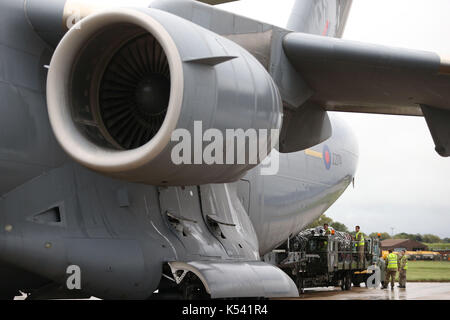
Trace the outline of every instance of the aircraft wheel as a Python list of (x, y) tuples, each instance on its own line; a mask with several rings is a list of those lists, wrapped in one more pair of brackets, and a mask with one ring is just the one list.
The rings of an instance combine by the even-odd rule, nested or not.
[(206, 291), (202, 283), (196, 276), (191, 273), (190, 272), (186, 278), (185, 283), (181, 285), (181, 292), (184, 300), (210, 299), (209, 295)]
[(202, 294), (202, 290), (201, 289), (198, 285), (195, 284), (186, 285), (183, 291), (183, 296), (185, 300), (190, 300), (201, 299)]

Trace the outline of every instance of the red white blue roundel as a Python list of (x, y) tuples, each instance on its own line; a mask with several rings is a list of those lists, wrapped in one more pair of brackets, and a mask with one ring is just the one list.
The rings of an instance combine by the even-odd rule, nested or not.
[(326, 169), (329, 170), (331, 166), (331, 153), (327, 145), (324, 145), (323, 152), (323, 158)]

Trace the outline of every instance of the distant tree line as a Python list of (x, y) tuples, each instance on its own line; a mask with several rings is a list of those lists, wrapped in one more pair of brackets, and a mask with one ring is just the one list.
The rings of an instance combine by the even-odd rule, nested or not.
[[(393, 236), (386, 232), (381, 232), (380, 235), (381, 240), (392, 239), (408, 239), (426, 243), (450, 243), (450, 238), (444, 238), (442, 239), (438, 236), (431, 234), (416, 234), (400, 233)], [(348, 232), (353, 236), (355, 235), (355, 231), (353, 229), (350, 233), (348, 228), (344, 224), (334, 220), (324, 214), (317, 219), (305, 228), (314, 228), (318, 226), (322, 226), (326, 223), (337, 231)], [(377, 237), (379, 233), (373, 232), (368, 235), (371, 237)], [(364, 236), (365, 235), (363, 231)]]
[[(419, 242), (430, 243), (450, 243), (450, 238), (445, 238), (441, 239), (439, 236), (431, 234), (415, 234), (401, 233), (397, 234), (392, 237), (386, 232), (382, 233), (381, 234), (381, 238), (382, 240), (389, 239), (405, 239), (414, 240)], [(371, 233), (370, 236), (375, 236), (378, 234), (376, 233)]]

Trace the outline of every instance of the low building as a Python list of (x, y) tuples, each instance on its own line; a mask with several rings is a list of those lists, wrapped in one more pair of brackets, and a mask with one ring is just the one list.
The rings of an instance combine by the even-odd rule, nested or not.
[(427, 251), (428, 247), (422, 243), (414, 240), (406, 239), (389, 239), (381, 241), (381, 249), (383, 250), (387, 250), (391, 249), (393, 250), (403, 248), (407, 250), (408, 251)]

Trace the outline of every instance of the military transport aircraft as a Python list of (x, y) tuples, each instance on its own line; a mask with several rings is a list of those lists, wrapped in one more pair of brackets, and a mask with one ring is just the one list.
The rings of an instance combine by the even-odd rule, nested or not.
[[(109, 299), (273, 297), (298, 296), (298, 289), (287, 274), (260, 259), (323, 213), (343, 193), (354, 177), (359, 149), (350, 128), (336, 116), (326, 111), (342, 111), (425, 116), (439, 155), (450, 156), (450, 62), (434, 53), (394, 48), (341, 40), (352, 0), (297, 0), (286, 29), (226, 12), (213, 5), (229, 1), (144, 0), (137, 4), (126, 1), (63, 0), (0, 0), (0, 296), (9, 300), (21, 291), (29, 294), (29, 299), (94, 296)], [(222, 148), (242, 136), (250, 141), (251, 130), (276, 134), (256, 136), (260, 147), (271, 153), (252, 162), (250, 148), (244, 150), (245, 161), (224, 162), (216, 159), (221, 154), (234, 161), (240, 149)], [(183, 134), (194, 135), (193, 152), (185, 148), (179, 155), (195, 162), (175, 161), (173, 155)], [(212, 154), (217, 161), (195, 161), (212, 142), (217, 143)], [(206, 131), (200, 143), (194, 141), (199, 128)], [(226, 130), (241, 132), (230, 140)]]

